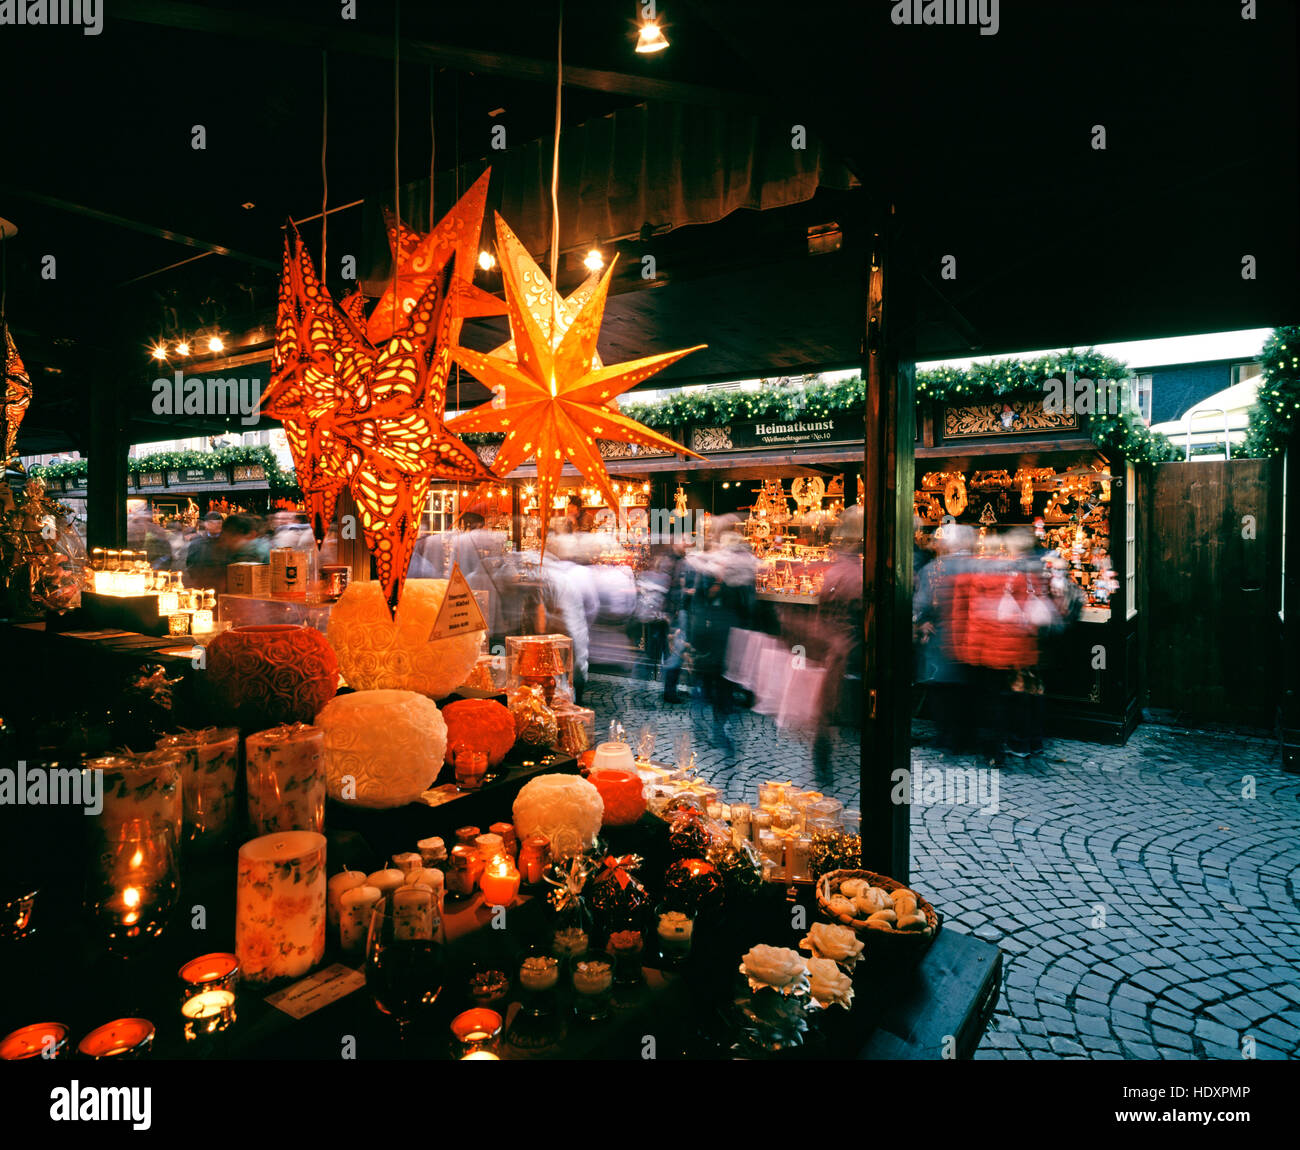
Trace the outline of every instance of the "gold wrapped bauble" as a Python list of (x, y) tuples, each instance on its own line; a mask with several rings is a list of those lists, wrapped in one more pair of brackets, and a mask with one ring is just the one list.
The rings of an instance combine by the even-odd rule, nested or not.
[(548, 747), (553, 746), (557, 739), (557, 721), (554, 711), (546, 705), (543, 690), (540, 686), (522, 686), (509, 693), (509, 708), (514, 720), (518, 740), (530, 745)]
[(331, 611), (327, 638), (337, 654), (340, 670), (347, 684), (357, 690), (412, 690), (436, 700), (451, 694), (473, 669), (481, 647), (481, 631), (474, 631), (431, 641), (430, 636), (449, 584), (445, 579), (409, 579), (394, 617), (390, 616), (382, 586), (377, 581), (351, 582)]
[(331, 700), (317, 716), (315, 725), (324, 731), (324, 750), (329, 798), (360, 807), (379, 808), (399, 806), (416, 800), (435, 780), (443, 764), (446, 747), (446, 725), (435, 703), (411, 691), (377, 690), (342, 694)]

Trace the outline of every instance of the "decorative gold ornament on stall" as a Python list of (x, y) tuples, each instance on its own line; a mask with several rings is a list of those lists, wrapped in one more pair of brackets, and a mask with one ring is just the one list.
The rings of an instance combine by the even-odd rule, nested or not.
[[(600, 368), (595, 368), (596, 343), (616, 258), (567, 328), (561, 326), (553, 293), (548, 316), (540, 286), (549, 282), (523, 246), (510, 243), (508, 226), (497, 216), (498, 250), (517, 359), (513, 360), (459, 346), (452, 351), (456, 361), (503, 398), (504, 403), (490, 402), (456, 418), (449, 426), (456, 432), (498, 432), (506, 435), (492, 466), (503, 477), (531, 456), (537, 459), (539, 506), (548, 507), (557, 488), (566, 456), (603, 493), (609, 506), (618, 505), (596, 441), (600, 439), (643, 445), (695, 455), (668, 438), (614, 410), (615, 397), (703, 345)], [(540, 523), (543, 549), (548, 524)]]

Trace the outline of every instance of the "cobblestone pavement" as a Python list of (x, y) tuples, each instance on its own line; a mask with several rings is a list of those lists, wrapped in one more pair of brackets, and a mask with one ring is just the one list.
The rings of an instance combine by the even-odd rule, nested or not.
[[(998, 773), (997, 811), (990, 804), (930, 802), (915, 806), (912, 821), (912, 880), (945, 915), (945, 928), (973, 933), (1002, 948), (1004, 980), (997, 1013), (976, 1058), (1300, 1058), (1300, 777), (1282, 772), (1276, 742), (1249, 736), (1185, 731), (1145, 723), (1122, 748), (1056, 740), (1034, 759), (1012, 760)], [(809, 733), (779, 729), (765, 716), (739, 712), (728, 725), (735, 756), (714, 745), (711, 713), (698, 703), (665, 707), (654, 684), (593, 676), (585, 702), (597, 711), (598, 731), (616, 715), (631, 733), (648, 721), (658, 736), (657, 757), (671, 758), (674, 734), (691, 727), (701, 773), (733, 799), (752, 798), (759, 780), (787, 776), (857, 805), (857, 730), (835, 734), (829, 779), (814, 778)], [(913, 772), (982, 764), (921, 745), (913, 751)]]

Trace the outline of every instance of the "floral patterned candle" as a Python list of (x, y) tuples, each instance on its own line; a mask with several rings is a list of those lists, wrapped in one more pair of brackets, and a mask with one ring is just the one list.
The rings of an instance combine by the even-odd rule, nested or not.
[(340, 897), (339, 924), (341, 949), (349, 955), (358, 955), (364, 952), (373, 909), (383, 897), (382, 892), (376, 887), (366, 884), (344, 891)]
[(182, 842), (183, 809), (181, 775), (181, 756), (175, 752), (157, 751), (141, 756), (112, 756), (86, 760), (82, 770), (101, 772), (103, 807), (96, 821), (105, 837), (112, 837), (111, 829), (134, 819), (147, 819), (152, 826), (171, 826), (174, 843)]
[(339, 923), (341, 899), (344, 893), (355, 888), (366, 885), (367, 875), (363, 872), (345, 870), (330, 877), (327, 886), (327, 925), (332, 929), (336, 929)]
[(248, 809), (252, 832), (257, 835), (296, 830), (319, 832), (323, 830), (326, 790), (323, 750), (323, 730), (307, 724), (296, 723), (282, 725), (249, 735), (246, 741), (246, 773), (248, 788)]
[(245, 981), (262, 984), (284, 977), (301, 977), (322, 959), (325, 945), (327, 880), (325, 867), (326, 837), (316, 832), (294, 831), (261, 836), (244, 844), (239, 849), (236, 912), (236, 952)]
[(158, 749), (180, 752), (185, 841), (207, 845), (221, 841), (234, 826), (239, 755), (239, 733), (237, 728), (210, 728), (165, 736), (158, 741)]

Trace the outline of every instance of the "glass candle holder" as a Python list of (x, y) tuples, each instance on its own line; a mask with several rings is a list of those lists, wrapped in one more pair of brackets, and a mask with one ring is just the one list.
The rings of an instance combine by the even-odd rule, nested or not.
[(477, 1007), (491, 1008), (504, 1005), (509, 998), (511, 987), (511, 979), (508, 973), (492, 963), (474, 963), (468, 982), (469, 994)]
[(191, 617), (189, 613), (183, 612), (176, 612), (168, 616), (168, 634), (172, 636), (185, 636), (190, 634)]
[(731, 825), (734, 839), (737, 843), (751, 840), (751, 809), (748, 803), (732, 803), (731, 808)]
[(502, 1015), (490, 1009), (477, 1007), (457, 1015), (450, 1024), (457, 1059), (463, 1059), (470, 1055), (481, 1053), (498, 1054), (503, 1026)]
[(461, 745), (453, 750), (456, 786), (465, 791), (473, 791), (482, 786), (487, 774), (488, 761), (486, 752)]
[(13, 1061), (37, 1058), (57, 1059), (66, 1057), (69, 1029), (65, 1024), (54, 1022), (41, 1022), (24, 1026), (13, 1031), (0, 1040), (0, 1060)]
[(33, 890), (0, 903), (0, 942), (24, 939), (36, 933), (31, 925), (32, 914), (39, 891)]
[(592, 951), (573, 962), (571, 976), (575, 1013), (581, 1021), (594, 1022), (608, 1018), (611, 1013), (615, 963), (610, 956), (601, 952)]
[(170, 825), (156, 824), (146, 819), (131, 819), (107, 830), (87, 882), (85, 903), (92, 916), (104, 931), (111, 947), (157, 936), (162, 932), (180, 893), (176, 846)]
[(861, 833), (861, 811), (854, 809), (845, 809), (840, 812), (840, 828), (845, 834), (856, 835)]
[(695, 923), (692, 916), (679, 908), (664, 906), (659, 908), (656, 917), (656, 932), (660, 955), (664, 965), (670, 967), (681, 965), (688, 958), (691, 948)]
[(772, 829), (773, 823), (772, 811), (762, 808), (751, 811), (751, 830), (753, 841), (757, 843), (761, 833)]
[(78, 1044), (77, 1051), (83, 1057), (95, 1060), (115, 1058), (129, 1060), (149, 1057), (155, 1034), (155, 1026), (147, 1020), (139, 1018), (123, 1018), (103, 1024), (86, 1034)]
[(806, 833), (801, 833), (787, 838), (785, 842), (786, 854), (786, 869), (789, 879), (795, 881), (809, 881), (812, 877), (811, 862), (812, 836)]
[(642, 962), (644, 950), (644, 936), (640, 930), (630, 926), (626, 929), (614, 930), (609, 934), (606, 947), (615, 964), (615, 982), (621, 985), (636, 985), (642, 982)]
[(212, 953), (195, 958), (181, 967), (178, 973), (182, 988), (181, 1013), (184, 1020), (184, 1037), (187, 1042), (205, 1039), (227, 1031), (237, 1019), (235, 1010), (239, 970), (238, 960), (233, 953)]
[(179, 597), (174, 591), (163, 591), (158, 594), (158, 613), (160, 617), (171, 617), (179, 612)]
[(800, 819), (799, 813), (796, 808), (788, 805), (781, 805), (772, 810), (772, 829), (780, 831), (787, 831), (795, 828)]
[(484, 903), (490, 906), (511, 906), (515, 900), (520, 886), (520, 874), (507, 854), (497, 853), (486, 865), (480, 880), (480, 887)]
[(783, 790), (780, 784), (764, 783), (759, 785), (758, 790), (759, 806), (767, 810), (774, 810), (781, 802)]
[(777, 878), (785, 878), (785, 854), (784, 839), (774, 831), (766, 830), (759, 833), (757, 845), (760, 858), (766, 862), (771, 862)]
[(307, 724), (297, 723), (282, 725), (249, 735), (245, 742), (245, 750), (249, 821), (253, 836), (286, 831), (323, 831), (327, 784), (323, 748), (324, 730)]
[(520, 964), (517, 981), (517, 990), (522, 1013), (530, 1017), (537, 1018), (554, 1014), (556, 1007), (557, 991), (560, 975), (560, 959), (540, 949), (534, 948), (523, 957)]

